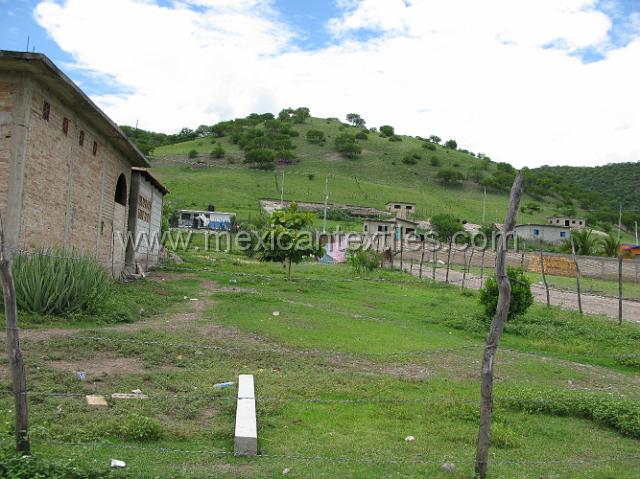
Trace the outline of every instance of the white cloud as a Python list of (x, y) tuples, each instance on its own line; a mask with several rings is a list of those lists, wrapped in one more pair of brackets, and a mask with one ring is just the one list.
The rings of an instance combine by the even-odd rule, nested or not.
[[(344, 15), (329, 22), (328, 29), (334, 36), (334, 45), (309, 52), (292, 47), (293, 32), (278, 15), (271, 0), (186, 0), (162, 8), (151, 0), (67, 1), (63, 3), (47, 0), (37, 5), (36, 18), (63, 50), (70, 52), (81, 69), (111, 75), (131, 93), (95, 98), (117, 122), (133, 124), (138, 118), (142, 128), (170, 131), (261, 111), (277, 111), (282, 107), (307, 105), (317, 116), (342, 116), (353, 110), (363, 115), (370, 125), (393, 124), (400, 133), (454, 137), (464, 147), (519, 166), (547, 164), (594, 164), (640, 160), (640, 96), (636, 94), (640, 78), (640, 38), (619, 49), (612, 49), (609, 40), (610, 18), (595, 8), (595, 0), (538, 0), (529, 2), (508, 0), (340, 0)], [(585, 64), (574, 54), (585, 47), (604, 52), (605, 60)], [(357, 41), (360, 30), (380, 32), (373, 40)]]

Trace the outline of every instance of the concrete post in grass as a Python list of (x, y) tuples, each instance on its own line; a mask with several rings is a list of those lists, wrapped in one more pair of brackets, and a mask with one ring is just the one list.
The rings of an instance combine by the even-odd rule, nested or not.
[(238, 391), (236, 417), (234, 448), (234, 454), (237, 456), (253, 456), (257, 455), (257, 431), (254, 382), (254, 375), (240, 375), (238, 382)]

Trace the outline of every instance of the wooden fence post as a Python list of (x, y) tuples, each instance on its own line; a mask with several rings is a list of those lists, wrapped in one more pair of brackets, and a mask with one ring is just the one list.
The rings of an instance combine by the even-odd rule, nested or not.
[(484, 264), (485, 261), (486, 248), (486, 246), (482, 251), (481, 262), (480, 281), (480, 289), (484, 288), (483, 287)]
[(437, 256), (437, 250), (435, 247), (433, 253), (432, 273), (432, 280), (434, 281), (436, 280), (436, 276)]
[(16, 413), (15, 424), (16, 448), (18, 453), (27, 454), (31, 451), (28, 431), (28, 412), (26, 378), (23, 355), (20, 347), (16, 296), (11, 267), (11, 252), (6, 250), (2, 217), (0, 213), (0, 282), (2, 286), (6, 324), (6, 346), (11, 370)]
[(422, 250), (420, 263), (419, 270), (419, 278), (422, 279), (423, 275), (423, 267), (425, 252), (425, 246), (423, 242), (423, 248)]
[(451, 258), (452, 244), (452, 240), (450, 240), (449, 243), (446, 272), (445, 279), (445, 283), (449, 283), (449, 275)]
[(506, 263), (507, 234), (514, 229), (520, 201), (523, 191), (523, 174), (521, 170), (517, 176), (512, 187), (507, 215), (505, 221), (502, 238), (498, 244), (496, 274), (499, 292), (497, 308), (487, 338), (482, 361), (481, 378), (480, 422), (476, 453), (475, 470), (480, 479), (485, 479), (487, 475), (493, 403), (493, 380), (495, 359), (501, 336), (509, 314), (511, 295), (511, 285), (507, 274)]
[(621, 326), (623, 319), (623, 280), (622, 282), (623, 276), (623, 257), (620, 253), (618, 256), (618, 300), (619, 298), (618, 305), (618, 317), (619, 323)]
[(547, 307), (550, 307), (550, 293), (548, 283), (546, 278), (544, 262), (543, 251), (544, 250), (540, 249), (540, 256), (541, 272), (546, 292), (546, 297)]
[(572, 256), (575, 264), (576, 270), (577, 295), (578, 301), (579, 312), (582, 316), (583, 313), (581, 297), (580, 269), (578, 264), (577, 259), (574, 240), (571, 229), (570, 231), (571, 244), (572, 252)]

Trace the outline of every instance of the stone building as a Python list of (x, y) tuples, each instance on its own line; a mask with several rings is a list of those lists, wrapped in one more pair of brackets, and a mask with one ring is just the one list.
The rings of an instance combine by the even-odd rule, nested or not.
[(406, 219), (415, 213), (416, 207), (416, 203), (398, 202), (388, 202), (386, 205), (386, 210), (394, 215), (399, 218)]
[(547, 217), (547, 222), (549, 225), (569, 227), (575, 229), (581, 229), (586, 227), (586, 221), (584, 218), (564, 217), (557, 216)]
[(125, 248), (129, 222), (129, 204), (132, 167), (149, 167), (146, 158), (113, 122), (60, 70), (43, 54), (0, 51), (0, 206), (5, 222), (7, 243), (10, 248), (27, 250), (55, 248), (94, 256), (115, 277), (119, 277), (125, 268)]

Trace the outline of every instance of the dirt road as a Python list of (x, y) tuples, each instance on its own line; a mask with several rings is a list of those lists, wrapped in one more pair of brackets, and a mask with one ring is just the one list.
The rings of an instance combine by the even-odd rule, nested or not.
[[(585, 313), (605, 315), (617, 320), (618, 316), (618, 299), (582, 293), (582, 308)], [(577, 293), (555, 289), (550, 289), (550, 301), (551, 305), (571, 310), (579, 311)], [(623, 321), (640, 323), (640, 301), (623, 300)], [(534, 283), (531, 289), (537, 302), (546, 303), (546, 293), (543, 284)], [(471, 289), (480, 289), (481, 285), (480, 278), (468, 272), (464, 287)], [(462, 287), (463, 274), (459, 271), (449, 270), (449, 283)], [(444, 283), (446, 276), (446, 269), (440, 266), (436, 271), (436, 280)], [(428, 278), (432, 277), (431, 265), (425, 265), (423, 271), (423, 277)], [(420, 275), (415, 265), (412, 272), (416, 276)], [(405, 270), (410, 271), (410, 266), (406, 265)]]

